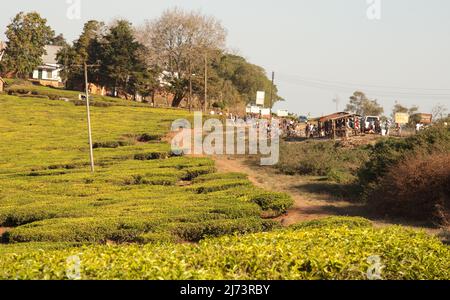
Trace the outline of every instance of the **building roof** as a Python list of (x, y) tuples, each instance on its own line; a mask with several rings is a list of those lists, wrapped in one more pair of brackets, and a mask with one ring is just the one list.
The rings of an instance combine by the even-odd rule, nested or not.
[(319, 119), (320, 122), (325, 122), (331, 120), (349, 115), (349, 113), (343, 112), (340, 112), (325, 116), (324, 116), (320, 118)]
[(323, 123), (324, 122), (341, 119), (344, 118), (352, 117), (356, 116), (360, 117), (359, 115), (351, 113), (345, 112), (340, 112), (325, 116), (324, 116), (320, 118), (317, 120)]
[(57, 55), (58, 51), (63, 47), (59, 46), (47, 45), (45, 48), (46, 54), (44, 54), (42, 58), (43, 62), (43, 64), (57, 64)]

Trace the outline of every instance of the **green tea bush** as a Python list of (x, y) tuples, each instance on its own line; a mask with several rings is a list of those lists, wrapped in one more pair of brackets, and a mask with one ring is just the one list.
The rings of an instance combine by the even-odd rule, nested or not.
[(100, 219), (91, 217), (91, 218), (64, 219), (64, 218), (40, 221), (25, 225), (15, 229), (8, 233), (8, 241), (17, 243), (30, 242), (71, 242), (94, 243), (105, 243), (109, 240), (120, 243), (127, 242), (135, 242), (138, 236), (146, 232), (150, 232), (156, 228), (163, 220), (154, 219), (150, 220), (141, 220), (134, 218), (125, 217), (121, 219), (111, 218), (106, 218)]
[(194, 184), (193, 185), (188, 187), (187, 190), (192, 191), (193, 191), (198, 194), (206, 194), (215, 192), (220, 191), (228, 190), (233, 188), (249, 186), (251, 185), (251, 182), (247, 180), (243, 180), (226, 179), (222, 180), (218, 180), (200, 183)]
[(199, 183), (217, 180), (245, 180), (249, 178), (246, 174), (238, 173), (207, 173), (209, 174), (201, 175), (193, 179), (193, 183)]
[(197, 242), (208, 237), (215, 237), (237, 233), (243, 234), (248, 233), (252, 233), (271, 230), (279, 226), (279, 223), (267, 220), (262, 222), (260, 218), (244, 218), (246, 219), (222, 220), (216, 220), (199, 223), (182, 223), (176, 226), (173, 230), (173, 234), (183, 241), (192, 241)]
[(93, 147), (94, 149), (101, 148), (113, 148), (111, 149), (118, 148), (124, 146), (128, 146), (133, 145), (129, 142), (123, 141), (111, 141), (107, 142), (97, 142), (93, 143)]
[(301, 223), (290, 226), (290, 228), (295, 230), (306, 229), (325, 228), (342, 227), (344, 226), (348, 228), (372, 228), (372, 224), (369, 220), (359, 217), (329, 217), (318, 220), (315, 220)]
[(266, 211), (271, 210), (276, 212), (279, 214), (285, 213), (294, 203), (293, 199), (288, 194), (282, 193), (263, 192), (255, 195), (251, 196), (250, 201), (259, 205), (262, 209)]
[(8, 254), (19, 254), (36, 251), (36, 250), (43, 251), (61, 250), (74, 248), (79, 247), (85, 246), (88, 244), (74, 243), (50, 243), (34, 242), (32, 243), (22, 243), (4, 244), (0, 244), (0, 256)]
[(135, 160), (152, 160), (165, 159), (169, 158), (170, 154), (167, 152), (153, 152), (149, 153), (143, 153), (135, 154), (134, 157)]
[(291, 208), (294, 202), (292, 198), (288, 195), (283, 193), (269, 192), (262, 189), (257, 188), (250, 184), (228, 190), (214, 192), (209, 195), (219, 197), (232, 197), (240, 201), (249, 203), (253, 203), (257, 205), (262, 209), (261, 216), (264, 218), (274, 218), (279, 216), (283, 214), (290, 208)]
[(177, 183), (178, 179), (179, 178), (168, 176), (157, 176), (145, 177), (141, 175), (134, 175), (130, 178), (125, 180), (125, 185), (156, 185), (169, 186), (173, 186)]
[(68, 257), (76, 255), (80, 258), (80, 278), (100, 280), (109, 279), (154, 280), (158, 279), (173, 280), (368, 280), (367, 272), (372, 267), (369, 257), (378, 256), (381, 264), (380, 277), (386, 280), (450, 280), (450, 249), (442, 244), (439, 240), (424, 233), (397, 227), (378, 229), (363, 227), (350, 228), (346, 226), (337, 227), (334, 225), (330, 227), (306, 228), (295, 230), (279, 230), (271, 232), (207, 239), (197, 245), (187, 244), (176, 244), (148, 245), (94, 246), (52, 251), (16, 251), (9, 249), (10, 254), (0, 255), (0, 279), (67, 279)]
[(183, 169), (185, 173), (182, 178), (182, 180), (189, 181), (191, 181), (202, 175), (204, 175), (211, 174), (216, 172), (216, 168), (213, 166), (200, 166), (198, 167), (192, 167), (184, 169)]

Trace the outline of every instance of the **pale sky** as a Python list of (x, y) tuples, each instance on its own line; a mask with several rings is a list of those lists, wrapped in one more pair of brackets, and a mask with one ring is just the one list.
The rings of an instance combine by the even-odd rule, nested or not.
[(15, 0), (2, 3), (0, 14), (0, 33), (4, 32), (12, 17), (20, 11), (37, 11), (43, 16), (57, 33), (63, 33), (68, 40), (74, 40), (80, 33), (84, 22), (91, 19), (101, 20), (106, 22), (119, 17), (127, 19), (136, 25), (158, 16), (167, 8), (178, 7), (202, 11), (219, 19), (228, 30), (228, 48), (235, 50), (251, 62), (262, 66), (269, 72), (276, 71), (276, 83), (286, 102), (278, 104), (276, 108), (283, 108), (302, 115), (318, 116), (334, 112), (337, 105), (331, 101), (338, 95), (341, 111), (352, 92), (359, 89), (366, 92), (369, 97), (378, 99), (389, 114), (396, 100), (405, 105), (419, 105), (422, 112), (430, 112), (433, 106), (440, 103), (450, 108), (450, 0), (381, 0), (380, 20), (370, 20), (367, 15), (368, 0), (181, 0), (81, 0), (81, 19), (71, 19), (66, 16), (69, 5), (78, 0)]

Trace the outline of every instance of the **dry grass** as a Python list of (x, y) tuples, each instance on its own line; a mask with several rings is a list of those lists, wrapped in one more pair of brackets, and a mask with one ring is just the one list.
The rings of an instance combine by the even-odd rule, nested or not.
[(390, 169), (388, 173), (384, 176), (377, 188), (370, 194), (368, 203), (375, 211), (386, 215), (430, 222), (441, 225), (448, 225), (450, 221), (450, 153), (438, 153), (427, 154), (411, 155)]

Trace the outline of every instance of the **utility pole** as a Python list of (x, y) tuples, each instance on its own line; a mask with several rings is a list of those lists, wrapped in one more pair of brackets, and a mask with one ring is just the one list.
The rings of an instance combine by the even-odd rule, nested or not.
[(191, 63), (189, 63), (189, 97), (188, 101), (189, 111), (190, 113), (192, 110), (192, 72)]
[(333, 102), (337, 103), (336, 104), (336, 112), (340, 111), (339, 110), (340, 100), (338, 95), (337, 94), (333, 100)]
[(204, 61), (205, 65), (205, 69), (204, 74), (205, 72), (205, 76), (204, 81), (205, 79), (204, 86), (205, 91), (204, 98), (204, 111), (206, 114), (207, 108), (207, 103), (208, 99), (207, 95), (208, 81), (208, 72), (207, 67), (208, 69), (207, 53), (205, 53)]
[(272, 109), (273, 105), (273, 100), (274, 88), (275, 72), (272, 72), (272, 82), (271, 87), (270, 102), (270, 109)]
[(86, 62), (84, 62), (84, 70), (85, 80), (86, 100), (87, 120), (88, 126), (89, 146), (90, 156), (91, 172), (94, 173), (95, 171), (94, 161), (93, 148), (92, 136), (91, 123), (90, 113), (89, 96), (88, 78), (88, 74), (87, 70), (88, 66)]
[(4, 42), (0, 40), (0, 62), (1, 62), (6, 49), (6, 44)]

